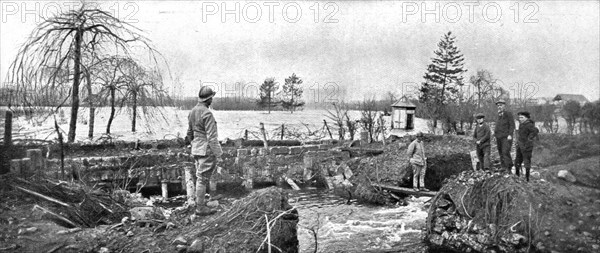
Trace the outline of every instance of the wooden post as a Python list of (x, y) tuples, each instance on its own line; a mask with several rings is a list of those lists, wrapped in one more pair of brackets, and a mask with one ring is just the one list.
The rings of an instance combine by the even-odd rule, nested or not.
[(168, 197), (168, 180), (162, 180), (161, 183), (161, 189), (162, 197), (165, 199), (169, 198)]
[(260, 124), (260, 128), (262, 135), (265, 149), (266, 148), (268, 148), (267, 138), (266, 136), (266, 132), (264, 127), (264, 123), (261, 122)]
[(244, 139), (247, 140), (248, 140), (248, 131), (249, 130), (245, 129)]
[(323, 119), (324, 123), (325, 126), (328, 133), (330, 137), (330, 139), (333, 139), (332, 134), (325, 119)]
[(285, 127), (283, 123), (281, 127), (282, 128), (281, 131), (281, 140), (285, 139), (284, 138), (284, 129)]
[(12, 145), (12, 119), (13, 115), (12, 111), (8, 110), (5, 114), (5, 125), (4, 140), (4, 144), (7, 148), (8, 147), (11, 145)]
[(477, 165), (479, 162), (478, 155), (477, 157), (477, 152), (475, 151), (471, 151), (470, 154), (471, 161), (472, 163), (472, 167), (475, 172), (477, 169)]
[(64, 160), (64, 142), (63, 137), (57, 122), (56, 117), (54, 117), (55, 130), (57, 133), (58, 140), (59, 144), (60, 151), (60, 155), (61, 175), (61, 179), (64, 180), (65, 180)]
[(44, 165), (44, 160), (41, 149), (30, 149), (26, 151), (26, 155), (30, 160), (31, 158), (29, 174), (30, 173), (35, 174), (36, 178), (36, 179), (40, 179), (41, 174), (43, 173)]

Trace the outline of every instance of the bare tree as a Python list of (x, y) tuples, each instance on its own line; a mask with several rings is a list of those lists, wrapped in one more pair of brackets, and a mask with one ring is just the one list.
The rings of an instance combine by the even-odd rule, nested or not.
[(374, 141), (373, 140), (373, 136), (375, 132), (375, 127), (377, 116), (376, 101), (372, 98), (370, 99), (365, 99), (360, 103), (361, 119), (360, 121), (363, 129), (368, 132), (370, 142)]
[(333, 110), (327, 110), (327, 118), (328, 118), (334, 122), (334, 124), (337, 128), (338, 132), (338, 136), (340, 140), (345, 140), (346, 130), (345, 123), (346, 125), (346, 119), (344, 118), (348, 117), (348, 109), (345, 103), (343, 101), (340, 103), (332, 103), (332, 104), (334, 108)]
[(492, 75), (489, 71), (485, 70), (478, 70), (476, 75), (470, 77), (470, 83), (475, 86), (477, 98), (477, 108), (478, 112), (481, 108), (481, 105), (484, 100), (489, 98), (494, 90), (494, 81)]
[[(132, 126), (131, 131), (136, 133), (136, 123), (138, 116), (138, 106), (140, 106), (145, 117), (149, 116), (149, 107), (155, 108), (167, 104), (169, 99), (167, 92), (163, 88), (162, 78), (158, 72), (146, 69), (138, 64), (128, 65), (129, 66), (124, 77), (124, 89), (123, 102), (126, 102), (131, 108)], [(164, 119), (164, 115), (159, 111), (159, 112)]]
[(131, 58), (116, 56), (110, 56), (103, 59), (101, 64), (98, 65), (99, 67), (96, 77), (96, 81), (101, 88), (97, 98), (101, 101), (106, 101), (107, 99), (110, 107), (110, 113), (107, 124), (106, 130), (106, 134), (111, 134), (111, 126), (115, 116), (118, 99), (117, 95), (120, 95), (119, 100), (122, 100), (122, 91), (124, 88), (127, 80), (129, 80), (127, 75), (129, 69), (138, 66)]
[(346, 126), (350, 136), (350, 140), (354, 140), (355, 134), (358, 127), (358, 121), (356, 120), (350, 119), (348, 111), (347, 113), (346, 111), (345, 116)]
[(19, 87), (21, 92), (40, 87), (48, 86), (52, 89), (65, 84), (58, 78), (61, 73), (66, 71), (72, 83), (71, 88), (71, 116), (68, 135), (68, 142), (74, 142), (77, 119), (77, 115), (80, 104), (80, 97), (79, 93), (81, 78), (85, 71), (94, 62), (88, 61), (96, 58), (92, 55), (99, 51), (116, 55), (121, 54), (130, 55), (132, 45), (140, 45), (150, 54), (150, 58), (156, 63), (156, 51), (149, 45), (149, 41), (140, 34), (141, 30), (132, 25), (117, 18), (108, 12), (83, 4), (81, 8), (60, 13), (40, 23), (33, 31), (30, 37), (19, 50), (15, 59), (10, 66), (7, 80)]

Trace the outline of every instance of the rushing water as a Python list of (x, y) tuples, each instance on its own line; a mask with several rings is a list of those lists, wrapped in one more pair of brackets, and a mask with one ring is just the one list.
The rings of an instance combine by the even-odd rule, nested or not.
[(410, 199), (407, 206), (386, 207), (362, 205), (353, 201), (349, 202), (345, 199), (322, 190), (313, 189), (296, 192), (290, 196), (290, 204), (298, 209), (300, 218), (298, 229), (298, 237), (300, 244), (300, 253), (315, 252), (315, 233), (317, 244), (318, 252), (426, 252), (427, 248), (422, 242), (421, 237), (427, 214), (425, 203), (430, 198), (426, 197)]

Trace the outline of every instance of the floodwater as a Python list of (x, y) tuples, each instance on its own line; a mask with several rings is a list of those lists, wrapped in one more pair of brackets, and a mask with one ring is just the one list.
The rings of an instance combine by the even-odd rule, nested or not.
[(355, 201), (350, 201), (323, 190), (312, 189), (299, 191), (292, 194), (289, 201), (291, 205), (297, 208), (299, 213), (298, 236), (301, 253), (315, 252), (315, 244), (318, 252), (427, 252), (427, 247), (422, 241), (422, 235), (427, 215), (426, 202), (431, 198), (427, 197), (409, 199), (407, 206), (395, 206), (391, 207), (371, 206), (359, 204)]

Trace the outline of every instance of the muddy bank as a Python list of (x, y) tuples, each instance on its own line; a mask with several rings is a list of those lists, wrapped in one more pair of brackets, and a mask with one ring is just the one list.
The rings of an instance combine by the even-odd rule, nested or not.
[[(412, 169), (409, 163), (409, 159), (406, 153), (408, 145), (414, 138), (407, 136), (385, 145), (373, 146), (383, 150), (382, 154), (375, 156), (368, 156), (350, 159), (346, 163), (355, 175), (350, 180), (354, 187), (348, 191), (353, 197), (365, 202), (377, 204), (386, 204), (395, 199), (387, 193), (371, 186), (375, 183), (412, 188)], [(469, 137), (459, 136), (440, 136), (426, 135), (424, 142), (428, 164), (425, 182), (426, 187), (431, 190), (440, 190), (443, 180), (466, 170), (471, 170), (471, 164), (469, 152), (473, 145)]]
[[(600, 190), (587, 185), (598, 178), (598, 173), (589, 171), (591, 167), (597, 168), (600, 157), (579, 160), (571, 163), (533, 171), (530, 182), (516, 176), (498, 173), (466, 171), (447, 181), (432, 202), (428, 215), (426, 240), (433, 249), (460, 252), (596, 252), (600, 249), (599, 243), (600, 233)], [(571, 171), (579, 177), (574, 183), (560, 178), (557, 172), (562, 170)]]
[[(0, 205), (0, 248), (4, 252), (38, 252), (40, 248), (54, 252), (224, 252), (264, 252), (281, 250), (285, 252), (298, 252), (297, 227), (298, 220), (297, 211), (288, 204), (287, 194), (284, 190), (272, 187), (255, 191), (248, 196), (231, 198), (225, 197), (208, 201), (218, 212), (213, 215), (201, 217), (195, 215), (192, 210), (180, 207), (184, 202), (172, 203), (163, 202), (160, 197), (147, 199), (132, 195), (119, 191), (113, 195), (120, 205), (126, 206), (128, 211), (118, 220), (103, 220), (90, 228), (77, 223), (75, 228), (68, 228), (61, 222), (56, 221), (56, 216), (49, 217), (37, 205), (69, 219), (74, 219), (59, 208), (57, 200), (42, 199), (14, 189), (6, 184), (0, 184), (0, 196), (4, 200)], [(69, 202), (77, 211), (76, 215), (85, 215), (87, 210)], [(97, 218), (96, 213), (92, 212), (89, 218)], [(110, 218), (110, 211), (102, 214)], [(114, 211), (114, 205), (105, 207)], [(49, 193), (36, 188), (39, 192)]]
[(535, 249), (534, 238), (539, 235), (538, 219), (540, 215), (540, 203), (531, 187), (517, 177), (497, 173), (468, 171), (461, 173), (458, 177), (448, 180), (433, 200), (428, 214), (427, 239), (434, 248), (445, 249), (450, 249), (460, 252), (528, 252)]

